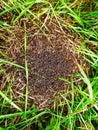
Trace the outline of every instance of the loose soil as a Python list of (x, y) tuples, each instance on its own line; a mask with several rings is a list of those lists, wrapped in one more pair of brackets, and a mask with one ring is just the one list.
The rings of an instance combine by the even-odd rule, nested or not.
[[(61, 28), (56, 20), (55, 20), (48, 22), (46, 27), (42, 27), (43, 32), (40, 30), (39, 32), (37, 27), (34, 28), (32, 24), (28, 24), (27, 27), (27, 44), (26, 57), (28, 65), (29, 73), (28, 79), (29, 83), (28, 98), (30, 104), (35, 104), (36, 108), (41, 109), (51, 108), (53, 105), (54, 98), (59, 97), (57, 99), (59, 103), (60, 98), (59, 94), (61, 93), (65, 93), (68, 89), (71, 89), (70, 80), (73, 76), (74, 78), (74, 83), (77, 83), (78, 79), (77, 79), (76, 75), (79, 71), (77, 66), (77, 62), (83, 66), (85, 67), (84, 61), (81, 57), (81, 55), (76, 54), (76, 47), (78, 44), (79, 40), (78, 36), (74, 33), (67, 29), (63, 29)], [(2, 74), (0, 74), (1, 75), (1, 79), (0, 83), (2, 84), (1, 90), (6, 89), (10, 80), (11, 80), (13, 77), (11, 90), (13, 91), (13, 96), (15, 99), (24, 100), (25, 95), (26, 81), (27, 81), (25, 71), (21, 69), (17, 69), (16, 67), (8, 65), (4, 65), (3, 67), (4, 67), (6, 71), (6, 75)], [(15, 28), (11, 34), (10, 32), (8, 39), (5, 40), (7, 47), (6, 51), (3, 49), (7, 55), (12, 59), (10, 60), (20, 65), (24, 66), (24, 52), (23, 48), (24, 38), (23, 40), (24, 34), (24, 29), (19, 24)], [(67, 82), (61, 81), (59, 78), (64, 78), (69, 81)], [(6, 57), (2, 56), (0, 56), (4, 58)]]

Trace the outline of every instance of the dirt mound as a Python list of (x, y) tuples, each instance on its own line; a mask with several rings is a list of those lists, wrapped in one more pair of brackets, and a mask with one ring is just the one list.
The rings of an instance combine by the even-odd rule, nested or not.
[[(28, 64), (29, 70), (29, 81), (30, 95), (36, 98), (35, 103), (37, 105), (39, 105), (39, 107), (47, 107), (48, 104), (48, 108), (50, 106), (49, 102), (52, 98), (53, 100), (53, 95), (57, 93), (58, 92), (64, 91), (67, 89), (65, 84), (67, 84), (63, 82), (58, 79), (62, 77), (68, 79), (69, 79), (70, 75), (75, 71), (75, 64), (73, 60), (73, 55), (63, 46), (59, 48), (59, 44), (56, 48), (50, 47), (52, 46), (48, 43), (43, 45), (43, 41), (41, 39), (40, 44), (36, 43), (35, 48), (32, 49), (32, 45), (31, 48), (27, 53)], [(37, 51), (34, 50), (36, 49)], [(47, 104), (46, 103), (47, 101)]]
[[(29, 101), (32, 105), (34, 103), (37, 108), (40, 109), (50, 108), (53, 104), (53, 102), (54, 96), (58, 95), (58, 93), (62, 92), (66, 92), (66, 90), (70, 89), (70, 85), (66, 82), (60, 80), (59, 78), (64, 78), (70, 81), (70, 77), (78, 72), (78, 68), (76, 64), (75, 59), (80, 62), (83, 60), (75, 53), (75, 45), (70, 42), (77, 43), (77, 39), (76, 36), (71, 36), (69, 32), (66, 30), (62, 30), (58, 23), (52, 22), (46, 25), (48, 29), (44, 28), (44, 34), (40, 31), (35, 35), (36, 30), (32, 30), (32, 27), (27, 28), (27, 38), (28, 36), (27, 43), (27, 51), (26, 56), (28, 64), (29, 72), (29, 78), (28, 76), (29, 84), (29, 91), (28, 98), (29, 96)], [(26, 83), (26, 78), (24, 70), (20, 70), (20, 68), (17, 72), (15, 67), (11, 67), (7, 73), (13, 74), (15, 72), (15, 77), (13, 81), (12, 87), (13, 95), (14, 98), (21, 98), (24, 100), (25, 91)], [(19, 43), (23, 43), (23, 37), (24, 31), (17, 32), (19, 33), (15, 32), (15, 36), (17, 37), (18, 41), (14, 39), (14, 41), (12, 45), (10, 40), (10, 45), (13, 47), (9, 49), (13, 52), (9, 53), (11, 52), (7, 50), (7, 54), (11, 56), (14, 61), (20, 65), (24, 65), (24, 55), (20, 48), (21, 48)]]

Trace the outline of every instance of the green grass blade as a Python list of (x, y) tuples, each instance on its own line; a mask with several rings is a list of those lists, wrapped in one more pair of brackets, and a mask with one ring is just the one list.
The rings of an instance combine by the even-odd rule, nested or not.
[(32, 0), (34, 1), (30, 2), (29, 6), (27, 8), (25, 7), (19, 15), (20, 16), (17, 16), (15, 20), (12, 22), (14, 23), (18, 21), (23, 15), (25, 15), (26, 12), (31, 8), (34, 3), (35, 5), (36, 0)]
[(26, 111), (28, 103), (28, 67), (26, 55), (26, 50), (27, 44), (26, 46), (27, 42), (26, 31), (26, 25), (24, 21), (24, 31), (25, 29), (24, 38), (24, 47), (25, 61), (25, 66), (26, 80), (26, 92), (25, 105), (25, 111)]
[(24, 69), (24, 67), (22, 66), (9, 61), (3, 60), (5, 59), (0, 58), (0, 63), (3, 63), (1, 64), (5, 63), (19, 68)]
[(16, 6), (13, 6), (13, 7), (8, 8), (5, 10), (1, 12), (0, 11), (0, 16), (5, 14), (6, 13), (14, 10), (20, 7)]
[(78, 65), (79, 69), (81, 74), (82, 74), (83, 78), (83, 81), (87, 84), (89, 92), (89, 98), (90, 98), (93, 104), (93, 92), (91, 84), (85, 73), (79, 64)]
[(13, 102), (1, 91), (0, 90), (0, 95), (9, 103), (15, 108), (20, 111), (21, 111), (23, 110), (19, 107)]
[(68, 7), (68, 6), (66, 6), (70, 13), (67, 13), (70, 15), (75, 19), (77, 23), (79, 23), (83, 28), (84, 25), (82, 19), (72, 10), (70, 10), (72, 9)]

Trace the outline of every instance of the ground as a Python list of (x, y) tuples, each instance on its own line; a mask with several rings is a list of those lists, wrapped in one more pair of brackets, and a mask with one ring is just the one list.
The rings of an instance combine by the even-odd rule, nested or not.
[(14, 1), (1, 0), (0, 3), (0, 129), (15, 130), (60, 130), (75, 130), (79, 129), (96, 130), (98, 122), (97, 116), (98, 106), (98, 62), (98, 32), (98, 2), (94, 0), (93, 1), (87, 0), (61, 0), (57, 1), (53, 0), (12, 0)]
[[(76, 53), (76, 46), (78, 46), (79, 42), (78, 37), (77, 35), (72, 37), (69, 32), (70, 31), (64, 30), (66, 29), (61, 30), (56, 20), (54, 18), (54, 20), (47, 23), (47, 31), (44, 35), (41, 31), (36, 34), (37, 30), (32, 30), (32, 26), (27, 27), (29, 28), (29, 29), (27, 33), (28, 39), (27, 37), (27, 42), (26, 57), (29, 71), (28, 82), (28, 86), (29, 88), (28, 93), (29, 101), (31, 104), (35, 104), (36, 108), (39, 109), (43, 109), (50, 108), (54, 105), (53, 104), (54, 99), (58, 93), (65, 92), (71, 87), (70, 84), (71, 77), (74, 76), (74, 80), (77, 73), (78, 75), (79, 70), (77, 64), (77, 62), (82, 63), (83, 62), (83, 58)], [(24, 48), (18, 47), (21, 46), (22, 39), (22, 36), (24, 36), (24, 30), (17, 28), (19, 29), (14, 31), (16, 31), (16, 37), (18, 40), (12, 39), (11, 43), (9, 44), (13, 46), (11, 47), (6, 52), (6, 54), (10, 56), (11, 59), (12, 57), (13, 62), (17, 63), (18, 65), (25, 66), (24, 55), (23, 51), (20, 50)], [(16, 71), (15, 67), (7, 65), (6, 72), (10, 74), (16, 73), (13, 82), (12, 88), (13, 94), (15, 98), (20, 97), (20, 99), (24, 93), (25, 95), (26, 78), (25, 71), (20, 69), (15, 72)], [(68, 37), (69, 39), (76, 43), (73, 46), (70, 41), (68, 41)], [(65, 78), (66, 82), (59, 79), (61, 78)], [(75, 83), (79, 80), (77, 77)], [(32, 36), (33, 33), (37, 35)], [(19, 30), (21, 30), (21, 33), (19, 33)], [(18, 42), (19, 39), (20, 43), (16, 43)], [(67, 34), (67, 40), (66, 38), (65, 34), (66, 36)], [(45, 30), (45, 28), (42, 29)], [(3, 76), (1, 79), (2, 80)], [(6, 87), (5, 85), (4, 88)]]

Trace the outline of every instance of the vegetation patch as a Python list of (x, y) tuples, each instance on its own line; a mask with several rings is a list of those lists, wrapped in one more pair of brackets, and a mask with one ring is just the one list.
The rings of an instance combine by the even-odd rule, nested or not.
[(98, 108), (98, 94), (97, 90), (98, 82), (98, 35), (98, 21), (97, 23), (98, 15), (98, 1), (80, 0), (81, 1), (65, 0), (54, 1), (48, 0), (12, 0), (14, 1), (1, 0), (0, 3), (0, 129), (18, 129), (25, 130), (29, 129), (31, 130), (36, 129), (41, 130), (60, 130), (89, 129), (93, 130), (97, 129), (98, 119), (97, 120), (98, 114), (97, 115)]

